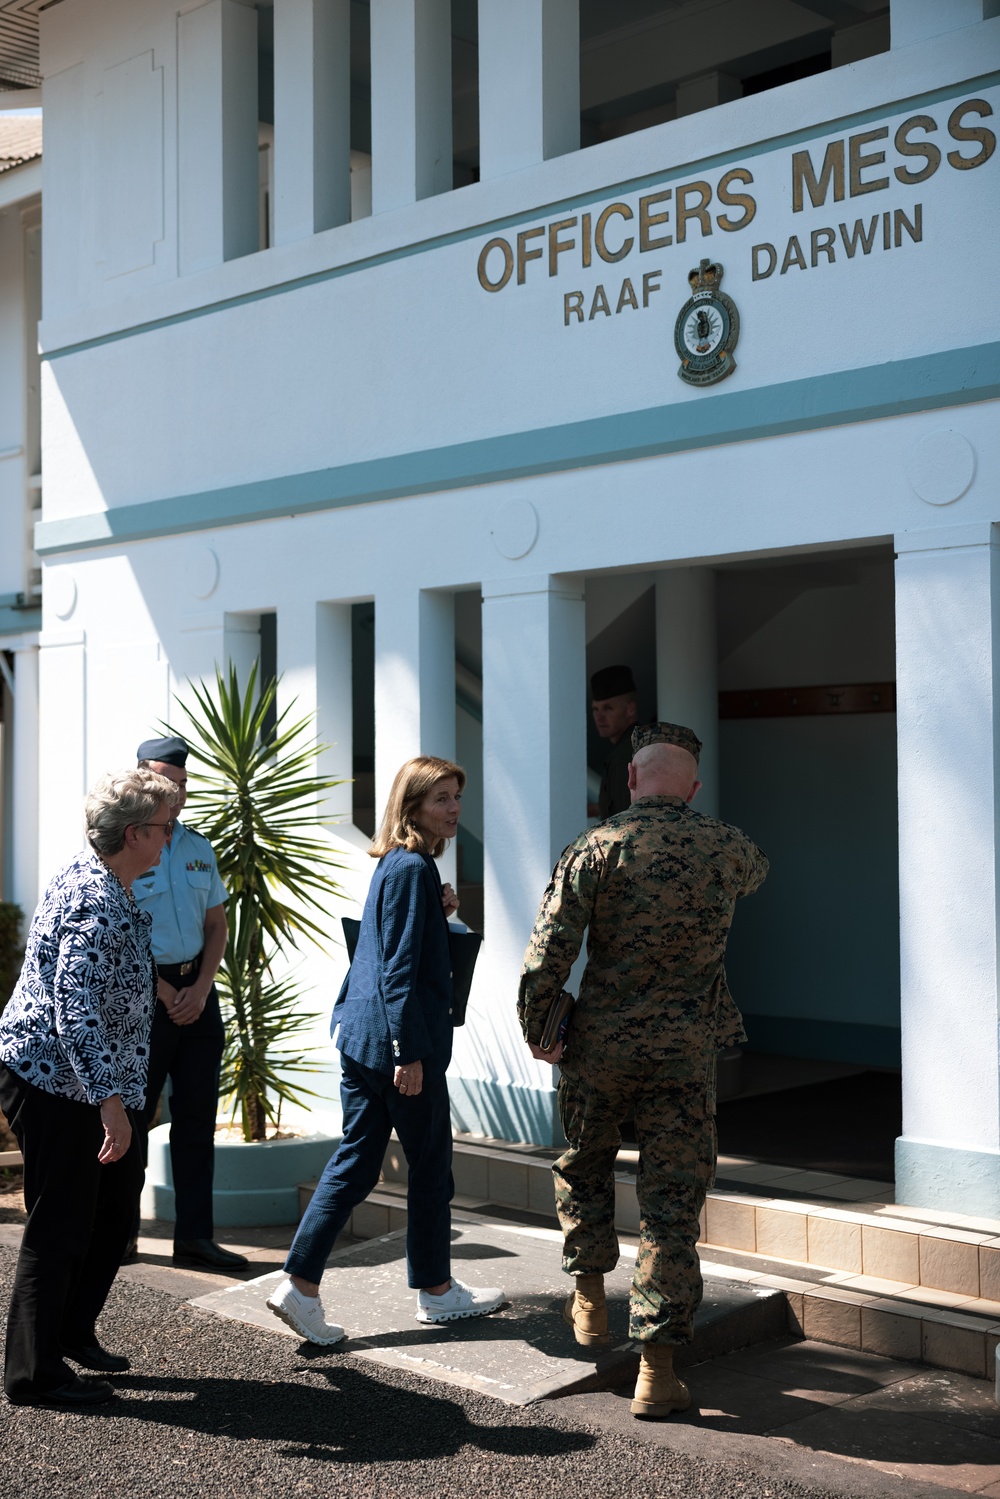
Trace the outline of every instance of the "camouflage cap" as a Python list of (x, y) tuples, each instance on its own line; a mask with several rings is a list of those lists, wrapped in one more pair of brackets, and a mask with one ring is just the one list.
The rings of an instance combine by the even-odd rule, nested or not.
[(650, 745), (661, 744), (675, 745), (689, 752), (697, 763), (702, 749), (702, 742), (690, 728), (670, 723), (654, 721), (648, 724), (636, 726), (631, 733), (633, 754)]

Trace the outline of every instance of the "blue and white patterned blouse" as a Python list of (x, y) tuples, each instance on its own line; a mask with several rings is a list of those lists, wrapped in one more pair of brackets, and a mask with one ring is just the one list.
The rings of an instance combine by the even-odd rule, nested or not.
[(118, 1093), (127, 1108), (144, 1107), (154, 990), (149, 918), (133, 901), (116, 877), (95, 853), (84, 850), (49, 883), (30, 927), (21, 975), (0, 1020), (0, 1057), (11, 1072), (46, 1092), (95, 1105)]

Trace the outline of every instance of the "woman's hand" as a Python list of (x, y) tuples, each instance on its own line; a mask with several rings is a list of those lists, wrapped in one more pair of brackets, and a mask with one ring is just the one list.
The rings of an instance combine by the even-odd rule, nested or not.
[(442, 903), (445, 916), (448, 917), (458, 909), (459, 903), (459, 899), (452, 885), (447, 883), (442, 886)]
[(105, 1131), (105, 1138), (98, 1155), (100, 1164), (108, 1164), (121, 1159), (126, 1153), (131, 1143), (132, 1129), (120, 1095), (113, 1095), (100, 1104), (100, 1115)]
[(394, 1075), (394, 1084), (400, 1093), (410, 1097), (418, 1096), (422, 1092), (423, 1074), (422, 1061), (418, 1060), (413, 1063), (396, 1067)]

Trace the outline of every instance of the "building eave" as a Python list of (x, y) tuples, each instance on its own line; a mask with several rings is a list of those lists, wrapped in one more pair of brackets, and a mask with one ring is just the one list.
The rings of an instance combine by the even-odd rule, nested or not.
[(0, 173), (0, 211), (16, 203), (41, 194), (42, 186), (42, 165), (41, 156)]

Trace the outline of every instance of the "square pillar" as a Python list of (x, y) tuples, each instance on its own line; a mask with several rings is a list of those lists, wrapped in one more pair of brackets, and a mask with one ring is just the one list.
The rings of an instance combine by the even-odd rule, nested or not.
[(479, 0), (480, 176), (484, 180), (533, 166), (540, 162), (580, 148), (580, 55), (579, 0)]
[(257, 9), (238, 0), (211, 0), (202, 6), (178, 16), (178, 193), (180, 274), (188, 274), (258, 250), (259, 243), (258, 186)]
[[(260, 615), (256, 613), (239, 613), (225, 613), (223, 633), (223, 657), (219, 664), (225, 677), (228, 677), (229, 665), (234, 665), (242, 690), (246, 689), (252, 667), (256, 664), (258, 669), (257, 681), (258, 691), (260, 686)], [(214, 681), (214, 669), (209, 680)]]
[[(338, 817), (349, 824), (353, 822), (353, 702), (352, 607), (350, 603), (324, 603), (315, 604), (315, 700), (317, 738), (327, 747), (320, 755), (319, 774), (342, 779), (343, 783), (328, 794), (326, 805), (328, 815)], [(283, 610), (279, 620), (279, 652), (281, 647)]]
[[(86, 738), (85, 634), (81, 631), (53, 629), (43, 631), (39, 639), (39, 784), (47, 789), (39, 804), (38, 843), (38, 886), (42, 890), (57, 871), (84, 846), (83, 800), (93, 776), (88, 766)], [(110, 768), (102, 764), (97, 771)]]
[(715, 818), (719, 816), (719, 754), (716, 592), (714, 571), (707, 568), (680, 568), (661, 571), (656, 580), (657, 715), (662, 720), (691, 726), (704, 744), (698, 770), (702, 785), (693, 804), (697, 810)]
[(522, 959), (542, 895), (558, 855), (583, 830), (586, 795), (586, 720), (580, 704), (586, 678), (584, 597), (581, 583), (547, 575), (485, 584), (483, 592), (483, 718), (485, 942), (466, 1028), (456, 1033), (455, 1061), (450, 1082), (456, 1127), (509, 1139), (551, 1144), (560, 1140), (552, 1068), (531, 1058), (516, 1019), (516, 995)]
[(350, 146), (350, 0), (274, 0), (275, 199), (274, 204), (275, 243), (304, 239), (319, 231), (351, 221)]
[(997, 811), (998, 628), (1000, 624), (1000, 554), (996, 527), (986, 523), (902, 534), (896, 538), (897, 715), (899, 784), (901, 995), (903, 1133), (896, 1145), (896, 1200), (904, 1205), (1000, 1217), (1000, 1056), (998, 1052)]
[(997, 14), (996, 5), (990, 0), (934, 0), (890, 0), (890, 36), (892, 50), (929, 40), (953, 31), (971, 26)]
[(15, 698), (12, 743), (13, 782), (16, 791), (12, 811), (13, 860), (10, 898), (21, 907), (25, 917), (25, 935), (39, 895), (38, 879), (39, 799), (39, 653), (37, 645), (14, 647)]
[(418, 200), (451, 190), (453, 183), (452, 139), (451, 0), (373, 0), (371, 7), (371, 87), (372, 213), (376, 214), (404, 207)]
[[(376, 827), (380, 822), (394, 776), (405, 760), (423, 754), (454, 760), (456, 737), (454, 600), (451, 593), (400, 587), (375, 596), (375, 761)], [(443, 881), (455, 883), (456, 852), (453, 844), (437, 863)]]

